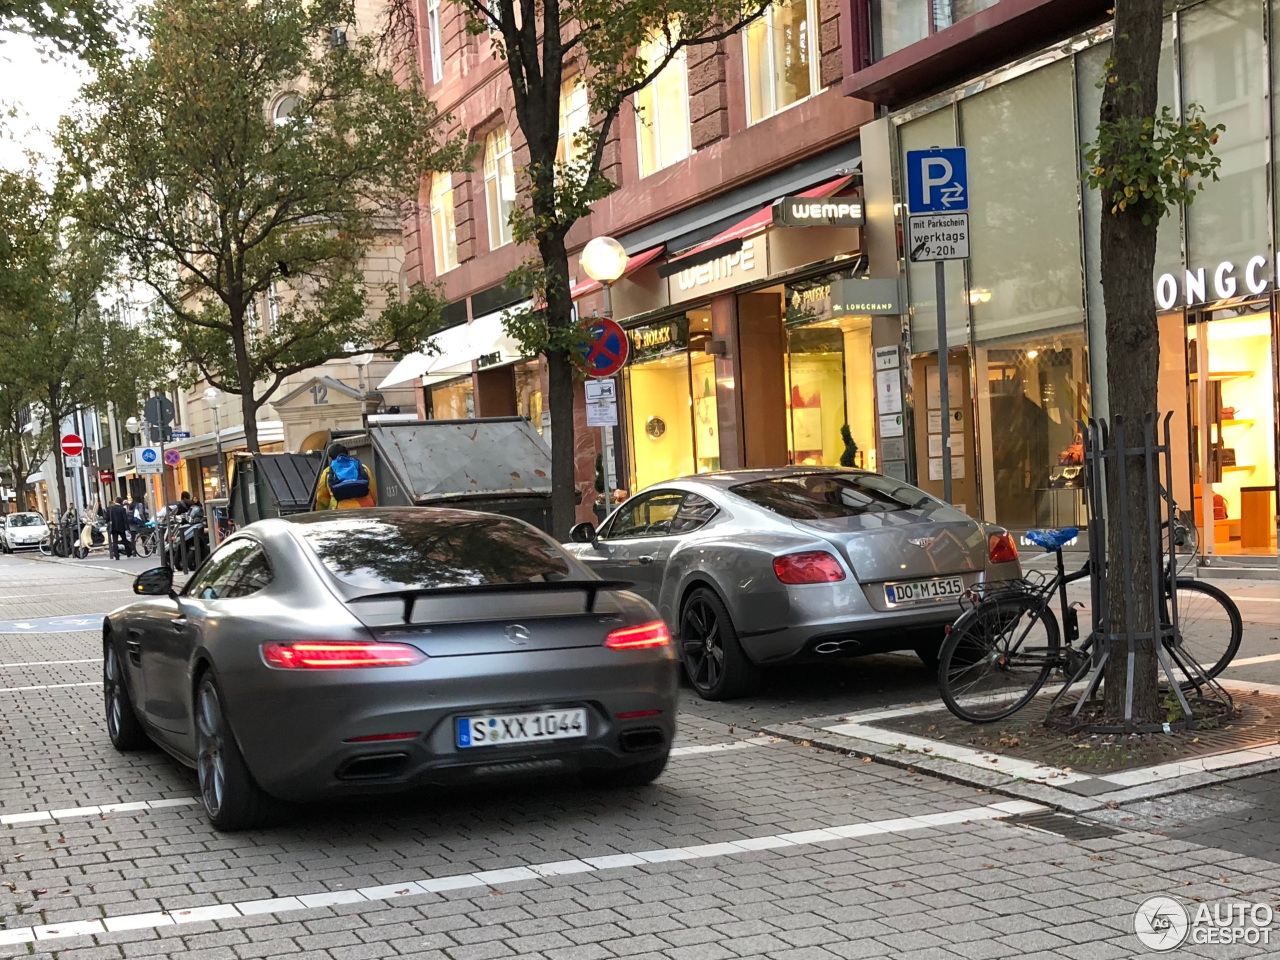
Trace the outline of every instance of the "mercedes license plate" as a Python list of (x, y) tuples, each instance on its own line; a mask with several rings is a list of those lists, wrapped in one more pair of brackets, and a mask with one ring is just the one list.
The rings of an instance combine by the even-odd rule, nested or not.
[(960, 597), (964, 591), (962, 577), (937, 578), (889, 584), (885, 585), (887, 601), (891, 604), (898, 604), (932, 600), (939, 600)]
[(458, 748), (518, 744), (552, 740), (582, 738), (588, 735), (587, 711), (583, 708), (506, 715), (460, 718), (456, 720), (456, 740)]

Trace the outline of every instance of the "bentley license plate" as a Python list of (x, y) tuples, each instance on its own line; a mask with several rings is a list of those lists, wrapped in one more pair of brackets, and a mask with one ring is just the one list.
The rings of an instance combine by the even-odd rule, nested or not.
[(962, 578), (957, 576), (905, 582), (885, 585), (887, 601), (891, 604), (898, 604), (932, 600), (939, 600), (960, 597), (964, 591)]
[(583, 708), (506, 715), (460, 718), (456, 722), (456, 743), (459, 748), (519, 744), (548, 740), (559, 740), (587, 737), (588, 731), (587, 711)]

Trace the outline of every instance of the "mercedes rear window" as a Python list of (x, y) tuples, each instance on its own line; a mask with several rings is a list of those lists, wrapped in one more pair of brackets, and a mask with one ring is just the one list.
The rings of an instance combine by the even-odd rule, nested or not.
[(902, 511), (934, 512), (939, 509), (948, 509), (946, 505), (913, 486), (878, 474), (866, 473), (813, 473), (749, 481), (730, 488), (735, 494), (788, 519), (799, 520), (837, 519), (875, 513)]
[(507, 518), (464, 511), (408, 509), (402, 512), (373, 515), (355, 513), (323, 514), (294, 518), (304, 539), (333, 576), (352, 587), (380, 592), (417, 588), (432, 588), (554, 581), (571, 578), (585, 579), (554, 541), (516, 521)]

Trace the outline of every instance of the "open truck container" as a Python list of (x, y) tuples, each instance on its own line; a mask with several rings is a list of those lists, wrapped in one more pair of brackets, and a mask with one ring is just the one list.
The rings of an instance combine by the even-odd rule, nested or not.
[(551, 457), (548, 447), (526, 418), (511, 417), (442, 421), (426, 421), (370, 426), (367, 432), (334, 432), (332, 438), (347, 446), (351, 454), (373, 470), (380, 506), (410, 505), (452, 507), (492, 512), (521, 519), (545, 531), (550, 531)]

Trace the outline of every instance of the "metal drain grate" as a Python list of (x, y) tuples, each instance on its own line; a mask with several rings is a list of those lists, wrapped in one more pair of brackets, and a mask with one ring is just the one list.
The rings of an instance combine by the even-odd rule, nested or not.
[(1086, 840), (1107, 838), (1119, 835), (1122, 831), (1097, 823), (1054, 812), (1037, 812), (1004, 817), (1002, 822), (1021, 827), (1034, 829), (1054, 834), (1072, 840)]

